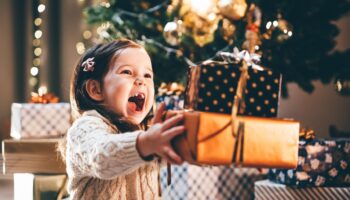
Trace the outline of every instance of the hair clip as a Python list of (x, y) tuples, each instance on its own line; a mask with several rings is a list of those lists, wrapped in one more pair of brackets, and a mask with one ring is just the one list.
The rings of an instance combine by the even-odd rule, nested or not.
[(94, 57), (90, 58), (89, 58), (84, 61), (81, 66), (82, 67), (84, 67), (83, 71), (89, 72), (88, 71), (94, 72), (92, 71), (94, 71), (94, 67), (95, 63), (93, 60), (94, 60)]

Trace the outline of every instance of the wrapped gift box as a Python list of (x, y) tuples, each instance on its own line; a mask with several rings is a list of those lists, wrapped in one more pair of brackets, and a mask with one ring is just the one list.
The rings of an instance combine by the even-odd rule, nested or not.
[(298, 165), (296, 169), (290, 170), (284, 170), (274, 169), (269, 171), (269, 179), (277, 182), (291, 186), (303, 187), (310, 186), (350, 186), (350, 139), (337, 139), (335, 140), (314, 140), (309, 142), (301, 141), (299, 145), (299, 150)]
[(67, 189), (67, 176), (63, 174), (53, 175), (35, 174), (27, 173), (14, 173), (14, 200), (24, 200), (22, 199), (30, 200), (44, 200), (57, 199), (61, 199), (68, 196)]
[(165, 84), (167, 83), (162, 83), (158, 89), (158, 92), (156, 96), (156, 102), (157, 106), (162, 102), (164, 102), (167, 110), (182, 110), (184, 107), (184, 87), (183, 85), (179, 83), (173, 82), (174, 83)]
[(350, 199), (350, 188), (340, 187), (317, 187), (299, 188), (295, 188), (289, 187), (285, 185), (272, 182), (268, 180), (264, 180), (255, 182), (254, 190), (255, 194), (255, 199), (258, 200), (284, 199), (299, 200), (309, 199), (326, 200), (341, 200)]
[(23, 138), (41, 138), (56, 137), (66, 133), (71, 124), (70, 105), (69, 103), (50, 103), (46, 104), (34, 103), (13, 103), (11, 110), (11, 136), (16, 139)]
[[(257, 167), (293, 169), (297, 166), (298, 159), (299, 125), (298, 121), (283, 119), (261, 117), (239, 116), (234, 119), (232, 124), (232, 115), (209, 112), (189, 111), (183, 112), (184, 118), (183, 123), (186, 129), (186, 133), (176, 136), (171, 142), (174, 149), (183, 159), (189, 163), (197, 165), (230, 165), (233, 163), (247, 167)], [(175, 111), (169, 111), (165, 117), (166, 119), (179, 113)]]
[(174, 94), (170, 94), (172, 95), (167, 95), (157, 96), (156, 99), (157, 107), (161, 102), (165, 102), (167, 111), (168, 110), (182, 110), (184, 105), (184, 100), (183, 96), (176, 95)]
[[(188, 84), (187, 84), (185, 100), (185, 108), (200, 111), (218, 112), (222, 113), (231, 114), (232, 104), (241, 72), (239, 68), (240, 64), (225, 64), (209, 63), (191, 67), (189, 71)], [(281, 74), (273, 73), (271, 70), (259, 71), (249, 68), (248, 73), (249, 74), (245, 91), (245, 101), (246, 107), (243, 113), (238, 113), (242, 115), (272, 117), (276, 117), (280, 93), (281, 79)]]
[(202, 167), (186, 164), (179, 166), (172, 166), (172, 184), (167, 189), (167, 174), (166, 169), (161, 169), (161, 182), (164, 199), (210, 199), (223, 200), (240, 199), (245, 200), (254, 199), (254, 182), (265, 178), (265, 175), (261, 174), (256, 168), (239, 168), (231, 166), (219, 167)]

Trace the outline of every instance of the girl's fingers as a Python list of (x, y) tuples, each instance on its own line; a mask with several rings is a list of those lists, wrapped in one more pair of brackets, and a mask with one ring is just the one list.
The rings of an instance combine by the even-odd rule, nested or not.
[(162, 102), (161, 104), (160, 102), (158, 109), (157, 109), (154, 117), (152, 123), (153, 124), (157, 123), (161, 123), (162, 121), (162, 116), (164, 112), (166, 107), (164, 102)]
[(173, 117), (179, 115), (177, 114), (181, 114), (184, 112), (182, 111), (176, 111), (172, 110), (171, 112), (167, 112), (166, 117), (166, 119), (169, 119)]
[(178, 164), (179, 165), (183, 163), (181, 162), (183, 162), (181, 157), (176, 153), (175, 152), (172, 148), (168, 148), (166, 152), (166, 154), (174, 164)]
[(183, 118), (183, 114), (178, 114), (180, 115), (171, 118), (165, 121), (164, 121), (162, 129), (162, 131), (165, 131), (172, 127), (176, 125), (181, 121), (182, 121), (184, 117)]
[(182, 134), (185, 130), (185, 126), (181, 125), (182, 126), (176, 126), (169, 129), (162, 134), (165, 139), (169, 141), (178, 135)]
[(171, 164), (178, 164), (178, 165), (182, 164), (183, 161), (182, 160), (180, 156), (179, 156), (169, 147), (170, 148), (165, 148), (161, 154), (160, 155), (161, 157)]

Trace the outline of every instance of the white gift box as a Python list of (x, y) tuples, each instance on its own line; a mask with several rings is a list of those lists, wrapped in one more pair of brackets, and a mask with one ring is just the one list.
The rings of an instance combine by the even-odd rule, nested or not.
[(18, 139), (23, 138), (43, 138), (56, 137), (65, 134), (71, 124), (70, 103), (50, 103), (46, 104), (36, 103), (13, 103), (11, 109), (11, 137)]
[(58, 194), (61, 197), (68, 197), (66, 183), (67, 179), (66, 175), (62, 174), (51, 174), (53, 175), (46, 174), (42, 174), (20, 173), (16, 173), (13, 175), (14, 179), (14, 200), (24, 200), (22, 199), (31, 200), (38, 200), (59, 199), (63, 198), (58, 198)]

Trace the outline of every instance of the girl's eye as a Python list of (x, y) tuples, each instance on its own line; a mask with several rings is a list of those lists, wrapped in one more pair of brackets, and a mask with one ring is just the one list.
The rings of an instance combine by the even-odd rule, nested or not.
[(143, 76), (146, 78), (152, 78), (152, 74), (148, 73)]
[(120, 74), (124, 74), (131, 75), (132, 74), (131, 70), (124, 70), (120, 72), (122, 73)]

